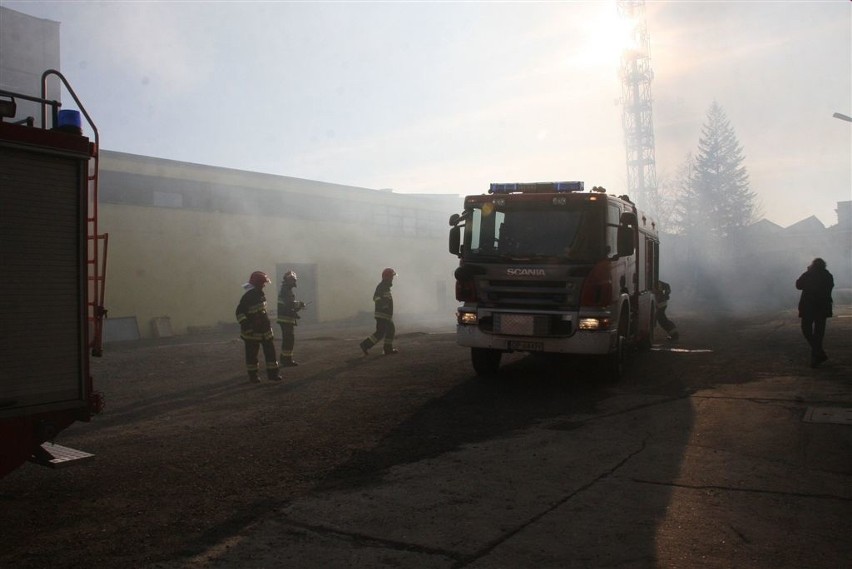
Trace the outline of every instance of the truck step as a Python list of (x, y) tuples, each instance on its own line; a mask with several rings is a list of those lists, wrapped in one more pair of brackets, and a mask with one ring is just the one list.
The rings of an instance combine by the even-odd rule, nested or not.
[(63, 446), (48, 442), (41, 445), (33, 454), (29, 461), (53, 468), (60, 468), (69, 466), (83, 460), (87, 460), (93, 458), (93, 454)]

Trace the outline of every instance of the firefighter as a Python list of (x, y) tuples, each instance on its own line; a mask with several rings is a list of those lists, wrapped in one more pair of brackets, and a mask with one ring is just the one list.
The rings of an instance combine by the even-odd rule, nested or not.
[(298, 276), (294, 271), (290, 270), (284, 274), (280, 291), (278, 297), (278, 311), (277, 321), (281, 328), (282, 333), (281, 354), (281, 365), (287, 367), (297, 366), (299, 364), (293, 360), (293, 350), (295, 341), (294, 330), (299, 318), (298, 312), (306, 307), (304, 302), (295, 300), (293, 289), (297, 287)]
[(247, 290), (243, 295), (236, 309), (236, 318), (241, 328), (241, 338), (244, 342), (246, 367), (250, 383), (256, 383), (260, 382), (258, 375), (258, 352), (262, 346), (265, 362), (265, 367), (268, 379), (272, 381), (281, 381), (273, 340), (273, 332), (266, 308), (267, 304), (263, 289), (266, 284), (271, 282), (267, 274), (261, 271), (256, 271), (251, 274), (249, 281), (242, 287)]
[(815, 258), (804, 273), (798, 278), (795, 284), (796, 288), (802, 291), (798, 306), (799, 317), (801, 318), (801, 329), (804, 336), (811, 348), (811, 367), (815, 368), (829, 358), (823, 349), (823, 341), (827, 318), (833, 316), (831, 295), (834, 284), (833, 276), (826, 268), (826, 262), (821, 258)]
[(666, 282), (660, 280), (655, 290), (657, 305), (656, 313), (657, 323), (666, 331), (668, 335), (667, 339), (671, 341), (678, 341), (679, 335), (675, 323), (669, 319), (666, 315), (667, 304), (671, 294), (671, 286)]
[(376, 321), (376, 329), (374, 333), (366, 338), (360, 343), (360, 347), (365, 356), (372, 347), (382, 340), (384, 345), (383, 350), (384, 355), (398, 354), (398, 350), (393, 347), (393, 342), (395, 334), (395, 327), (392, 319), (393, 315), (393, 301), (391, 289), (396, 272), (391, 268), (385, 268), (382, 273), (382, 280), (376, 287), (373, 299), (375, 304), (374, 316)]

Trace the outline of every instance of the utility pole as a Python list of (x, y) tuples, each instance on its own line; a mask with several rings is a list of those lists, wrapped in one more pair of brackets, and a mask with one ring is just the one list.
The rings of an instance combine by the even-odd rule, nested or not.
[(628, 194), (634, 202), (656, 216), (657, 212), (657, 188), (655, 154), (655, 143), (653, 123), (651, 85), (653, 78), (650, 56), (650, 43), (645, 18), (645, 0), (617, 0), (617, 7), (619, 15), (630, 23), (630, 32), (633, 45), (624, 49), (621, 60), (620, 73), (622, 84), (622, 121), (625, 138), (628, 190)]

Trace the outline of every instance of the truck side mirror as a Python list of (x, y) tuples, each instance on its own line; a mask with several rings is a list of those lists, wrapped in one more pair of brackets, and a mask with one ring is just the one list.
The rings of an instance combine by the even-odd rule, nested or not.
[(450, 229), (449, 236), (449, 252), (454, 255), (460, 256), (461, 234), (461, 229), (459, 226), (455, 226)]
[(452, 214), (449, 219), (449, 225), (454, 227), (458, 224), (462, 217), (458, 214)]

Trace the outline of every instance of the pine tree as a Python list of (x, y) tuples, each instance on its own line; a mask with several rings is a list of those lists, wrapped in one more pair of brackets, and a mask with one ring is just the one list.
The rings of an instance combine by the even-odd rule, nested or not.
[(677, 208), (680, 214), (680, 223), (685, 233), (716, 238), (723, 238), (733, 235), (756, 220), (757, 211), (756, 196), (750, 189), (742, 148), (728, 119), (720, 105), (714, 101), (709, 108), (706, 121), (702, 128), (696, 157), (687, 157), (688, 174)]
[(671, 234), (685, 234), (693, 223), (689, 201), (686, 197), (690, 190), (690, 177), (694, 168), (693, 164), (694, 160), (691, 153), (687, 153), (683, 162), (679, 165), (671, 178), (664, 176), (660, 184), (661, 193), (666, 198), (659, 211), (665, 212), (659, 217), (662, 230)]

